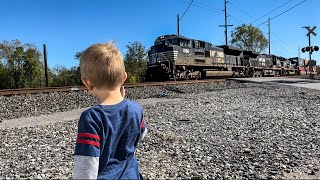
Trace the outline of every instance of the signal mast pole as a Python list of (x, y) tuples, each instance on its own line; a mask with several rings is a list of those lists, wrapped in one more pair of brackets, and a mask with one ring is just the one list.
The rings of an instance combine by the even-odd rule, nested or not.
[(225, 21), (225, 25), (219, 25), (219, 27), (225, 27), (225, 35), (226, 43), (225, 43), (227, 47), (228, 45), (228, 26), (234, 26), (232, 25), (228, 25), (227, 22), (227, 5), (228, 1), (226, 0), (224, 0), (224, 7)]
[[(311, 35), (312, 33), (315, 37), (317, 34), (313, 31), (318, 27), (314, 26), (312, 29), (310, 26), (304, 26), (306, 27), (301, 27), (307, 29), (308, 31), (307, 36), (306, 34), (307, 38), (308, 36), (309, 46), (305, 48), (302, 48), (309, 52), (309, 69), (310, 77), (308, 78), (313, 79), (314, 79), (314, 74), (312, 74), (313, 69), (312, 66), (312, 52), (314, 51), (318, 51), (319, 49), (319, 47), (315, 46), (316, 47), (311, 46)], [(304, 50), (303, 51), (304, 53)]]
[(180, 33), (180, 18), (178, 13), (177, 15), (177, 34), (179, 37)]
[(269, 45), (269, 56), (271, 52), (271, 37), (270, 32), (271, 34), (270, 29), (270, 16), (268, 19), (268, 31)]

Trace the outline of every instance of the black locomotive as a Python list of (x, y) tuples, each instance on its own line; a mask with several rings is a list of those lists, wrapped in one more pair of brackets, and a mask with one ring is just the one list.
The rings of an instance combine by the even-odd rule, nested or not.
[(193, 78), (200, 79), (204, 78), (207, 76), (221, 76), (244, 77), (276, 76), (293, 75), (299, 73), (299, 64), (298, 59), (294, 58), (288, 59), (279, 56), (266, 54), (261, 54), (251, 51), (244, 50), (230, 46), (213, 46), (211, 43), (176, 35), (165, 35), (157, 38), (148, 53), (149, 62), (148, 60), (146, 79), (148, 81), (170, 80), (189, 79)]

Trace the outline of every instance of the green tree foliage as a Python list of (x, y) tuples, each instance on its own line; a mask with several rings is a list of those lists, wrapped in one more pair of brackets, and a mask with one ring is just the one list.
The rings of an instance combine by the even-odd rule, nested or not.
[(66, 86), (75, 86), (82, 85), (82, 83), (80, 77), (80, 67), (78, 66), (71, 67), (70, 69), (67, 68), (62, 66), (56, 65), (50, 71), (51, 77), (50, 82), (51, 86), (57, 86), (55, 87)]
[(74, 57), (75, 59), (80, 60), (81, 55), (85, 52), (83, 51), (79, 52), (76, 52), (75, 56)]
[(242, 26), (239, 26), (234, 29), (231, 33), (232, 40), (231, 41), (232, 45), (234, 45), (242, 49), (247, 50), (254, 51), (259, 53), (263, 51), (267, 48), (268, 44), (268, 41), (263, 34), (259, 28), (255, 27), (252, 25), (247, 25), (243, 24)]
[(135, 41), (133, 43), (129, 42), (130, 43), (126, 46), (127, 50), (127, 51), (125, 55), (125, 63), (126, 71), (128, 75), (127, 82), (131, 83), (138, 82), (143, 82), (146, 72), (147, 68), (146, 63), (147, 65), (147, 52), (145, 48), (145, 46), (143, 46), (141, 42)]
[(0, 64), (0, 89), (6, 89), (10, 87), (10, 82), (8, 81), (10, 78), (8, 71), (5, 66), (1, 63)]
[(0, 88), (5, 89), (3, 88), (8, 88), (12, 89), (17, 88), (34, 87), (38, 87), (44, 84), (44, 67), (41, 61), (41, 54), (39, 50), (32, 44), (23, 44), (18, 40), (14, 40), (10, 42), (5, 40), (0, 43), (0, 76), (1, 74), (0, 83)]
[[(147, 68), (146, 63), (147, 65), (147, 52), (145, 48), (145, 46), (143, 46), (141, 42), (135, 41), (132, 44), (130, 41), (126, 47), (127, 49), (124, 59), (125, 66), (128, 77), (126, 82), (131, 83), (139, 82), (143, 82)], [(77, 52), (74, 57), (79, 60), (84, 51), (80, 51), (82, 52)], [(80, 72), (79, 74), (79, 80), (80, 78)]]

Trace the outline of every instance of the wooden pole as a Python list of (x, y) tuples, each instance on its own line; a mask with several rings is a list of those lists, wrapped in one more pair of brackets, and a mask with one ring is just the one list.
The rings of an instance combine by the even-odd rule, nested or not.
[(43, 49), (44, 61), (45, 69), (45, 73), (46, 87), (49, 87), (48, 76), (48, 72), (47, 68), (48, 70), (47, 59), (46, 44), (43, 44)]

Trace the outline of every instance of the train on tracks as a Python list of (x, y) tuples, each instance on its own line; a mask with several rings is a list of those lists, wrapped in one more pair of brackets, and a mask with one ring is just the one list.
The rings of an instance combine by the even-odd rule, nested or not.
[[(213, 46), (211, 43), (200, 40), (192, 39), (182, 36), (172, 34), (174, 35), (166, 35), (158, 37), (155, 41), (154, 44), (148, 52), (148, 60), (146, 77), (146, 81), (173, 80), (196, 79), (202, 79), (208, 76), (221, 76), (244, 77), (278, 76), (295, 75), (300, 73), (299, 67), (303, 63), (304, 67), (306, 67), (305, 60), (301, 58), (289, 58), (289, 59), (271, 54), (261, 54), (251, 51), (244, 50), (230, 46)], [(315, 65), (315, 61), (311, 62)]]

